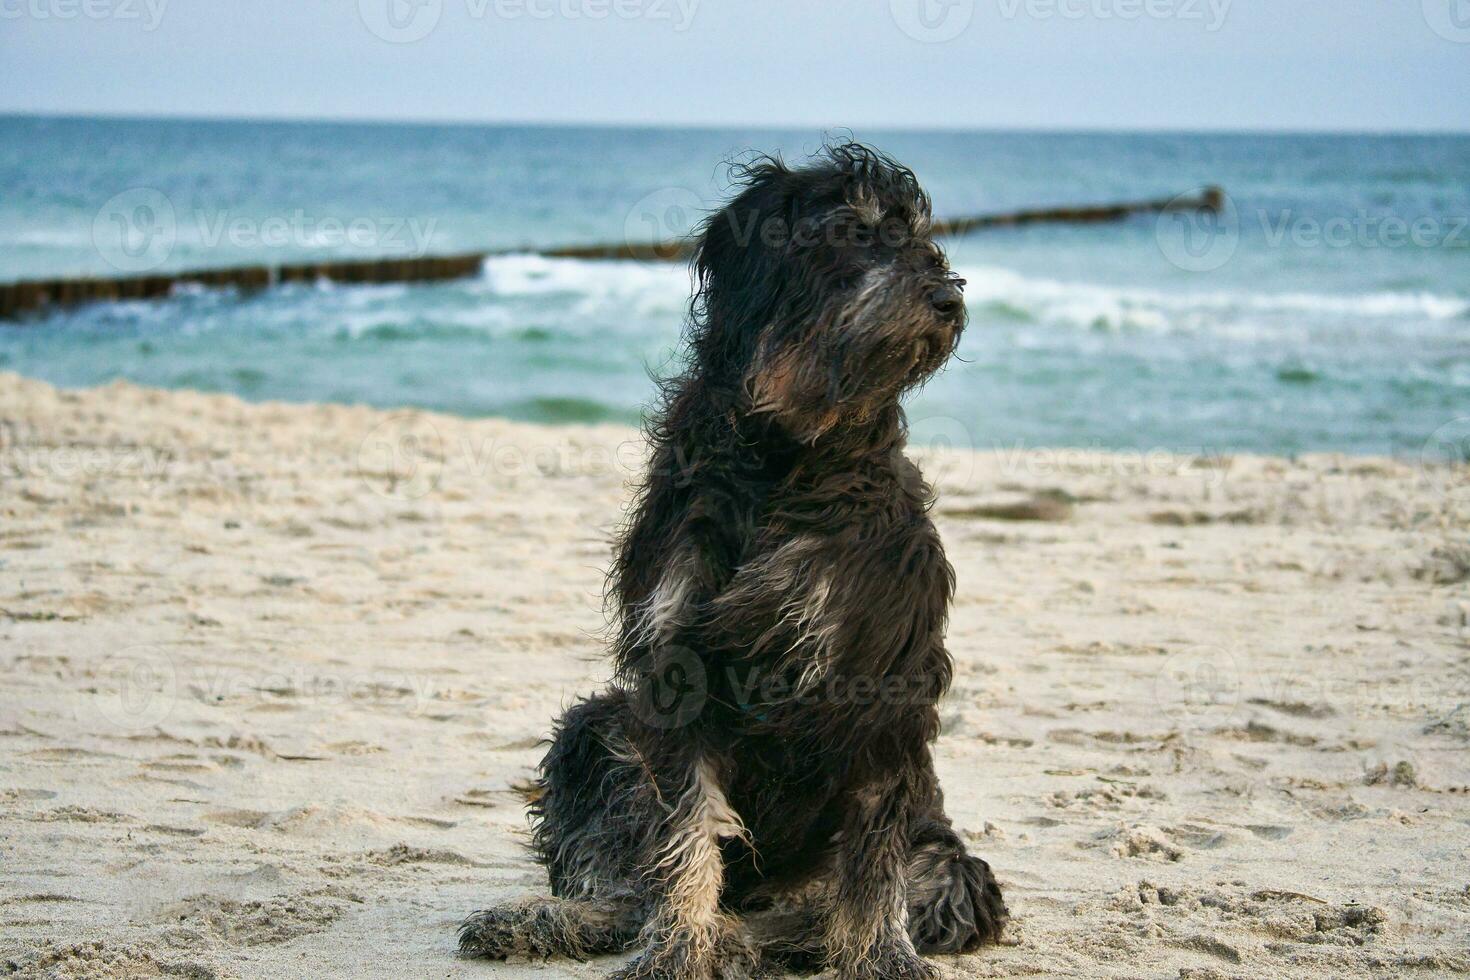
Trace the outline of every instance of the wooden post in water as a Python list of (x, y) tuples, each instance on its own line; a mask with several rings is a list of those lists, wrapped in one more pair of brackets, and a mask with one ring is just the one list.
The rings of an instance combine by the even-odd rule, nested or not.
[[(286, 283), (334, 282), (352, 283), (428, 282), (477, 276), (487, 258), (510, 254), (533, 254), (546, 257), (596, 260), (683, 261), (691, 252), (688, 240), (647, 244), (627, 243), (577, 245), (425, 257), (358, 260), (336, 260), (275, 266), (258, 265), (197, 270), (128, 277), (89, 277), (22, 281), (0, 284), (0, 319), (16, 319), (35, 312), (90, 303), (156, 299), (170, 296), (179, 286), (194, 285), (251, 292)], [(1197, 196), (1093, 206), (1062, 207), (934, 221), (933, 234), (952, 237), (980, 230), (1048, 223), (1112, 223), (1137, 214), (1176, 211), (1217, 213), (1224, 208), (1225, 194), (1222, 188), (1213, 185)]]

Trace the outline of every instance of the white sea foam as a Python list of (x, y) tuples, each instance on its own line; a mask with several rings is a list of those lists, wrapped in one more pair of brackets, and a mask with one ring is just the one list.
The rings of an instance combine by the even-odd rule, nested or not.
[(687, 302), (691, 286), (689, 274), (683, 263), (649, 263), (633, 261), (600, 261), (549, 258), (535, 255), (510, 255), (489, 258), (484, 265), (484, 281), (490, 295), (506, 298), (538, 297), (560, 295), (574, 296), (578, 304), (573, 311), (588, 313), (618, 305), (635, 313), (652, 315), (679, 311)]
[[(1178, 292), (1036, 278), (994, 266), (961, 266), (956, 270), (969, 281), (965, 295), (974, 313), (1005, 311), (1021, 320), (1088, 329), (1163, 332), (1211, 332), (1244, 339), (1289, 328), (1283, 321), (1358, 320), (1442, 321), (1470, 315), (1470, 299), (1426, 293), (1384, 292), (1344, 295), (1306, 293)], [(512, 255), (487, 260), (482, 281), (487, 295), (508, 300), (551, 296), (571, 298), (573, 313), (605, 313), (617, 307), (635, 315), (664, 316), (678, 314), (686, 304), (691, 285), (686, 268), (680, 264), (554, 259), (531, 255)]]
[(90, 227), (49, 229), (43, 228), (22, 228), (9, 232), (0, 232), (0, 247), (13, 246), (52, 248), (93, 248), (92, 231)]
[(1307, 293), (1169, 292), (1032, 278), (999, 267), (965, 266), (956, 270), (968, 280), (965, 297), (973, 310), (990, 304), (1040, 322), (1096, 329), (1194, 331), (1216, 329), (1229, 334), (1244, 323), (1288, 315), (1350, 319), (1387, 319), (1448, 320), (1470, 314), (1470, 299), (1426, 293), (1371, 293), (1339, 296)]

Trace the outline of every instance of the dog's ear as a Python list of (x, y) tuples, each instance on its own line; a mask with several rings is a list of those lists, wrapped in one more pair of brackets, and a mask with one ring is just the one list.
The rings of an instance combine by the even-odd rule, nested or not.
[(758, 284), (766, 280), (783, 242), (779, 233), (786, 196), (781, 187), (793, 174), (777, 157), (762, 157), (751, 163), (732, 167), (730, 176), (742, 189), (725, 207), (714, 213), (705, 221), (696, 243), (694, 266), (701, 291), (723, 292), (733, 300), (738, 289)]
[(743, 190), (723, 208), (707, 218), (696, 241), (694, 265), (697, 286), (692, 312), (693, 340), (707, 377), (717, 386), (733, 393), (744, 382), (757, 353), (763, 329), (775, 318), (787, 272), (783, 269), (784, 243), (778, 235), (787, 196), (783, 184), (792, 172), (773, 157), (739, 168), (735, 177), (745, 185)]

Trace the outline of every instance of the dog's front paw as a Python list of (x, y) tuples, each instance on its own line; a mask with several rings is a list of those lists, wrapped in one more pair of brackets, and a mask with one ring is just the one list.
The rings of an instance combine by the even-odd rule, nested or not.
[(463, 956), (502, 960), (512, 956), (544, 959), (556, 956), (565, 956), (580, 960), (594, 954), (624, 948), (627, 942), (603, 909), (581, 902), (552, 898), (535, 898), (474, 912), (459, 927), (459, 950)]
[(620, 969), (609, 975), (608, 980), (755, 980), (768, 975), (758, 951), (744, 936), (731, 932), (708, 942), (677, 940), (665, 941), (649, 948)]
[(509, 956), (528, 951), (528, 944), (523, 938), (522, 916), (519, 909), (503, 907), (477, 911), (465, 919), (458, 929), (459, 952), (464, 956), (503, 960)]
[(837, 980), (938, 980), (939, 973), (936, 967), (922, 958), (909, 944), (896, 942), (881, 945), (867, 956), (841, 965), (836, 972)]
[(667, 980), (672, 980), (672, 973), (667, 969), (652, 961), (648, 953), (644, 952), (636, 956), (622, 967), (606, 975), (605, 980)]

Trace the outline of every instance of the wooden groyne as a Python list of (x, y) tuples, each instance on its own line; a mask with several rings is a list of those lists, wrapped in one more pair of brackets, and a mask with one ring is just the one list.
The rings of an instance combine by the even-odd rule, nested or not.
[[(231, 288), (248, 293), (288, 283), (398, 283), (452, 280), (478, 275), (486, 259), (507, 254), (532, 254), (546, 257), (597, 260), (682, 261), (688, 257), (690, 245), (686, 240), (646, 244), (621, 243), (514, 249), (415, 258), (326, 261), (273, 266), (261, 265), (208, 269), (124, 277), (87, 277), (22, 281), (0, 284), (0, 319), (16, 319), (32, 313), (90, 303), (161, 299), (167, 297), (180, 287)], [(1103, 205), (1040, 209), (935, 221), (932, 233), (950, 237), (979, 230), (1049, 223), (1096, 223), (1120, 221), (1134, 215), (1167, 211), (1220, 212), (1226, 199), (1222, 188), (1212, 186), (1196, 196)]]
[(1170, 212), (1219, 213), (1225, 209), (1225, 193), (1222, 187), (1210, 186), (1196, 196), (1181, 196), (1167, 199), (1099, 205), (1026, 210), (1004, 214), (969, 217), (933, 222), (932, 233), (939, 236), (960, 235), (979, 230), (1047, 223), (1066, 223), (1087, 224), (1117, 222), (1138, 214)]
[(330, 261), (274, 266), (243, 266), (117, 278), (96, 277), (22, 281), (0, 285), (0, 319), (11, 319), (46, 308), (62, 308), (88, 303), (168, 298), (178, 287), (233, 288), (245, 293), (288, 283), (334, 282), (343, 283), (378, 283), (446, 280), (464, 278), (478, 274), (486, 257), (482, 252), (456, 255), (400, 259)]

